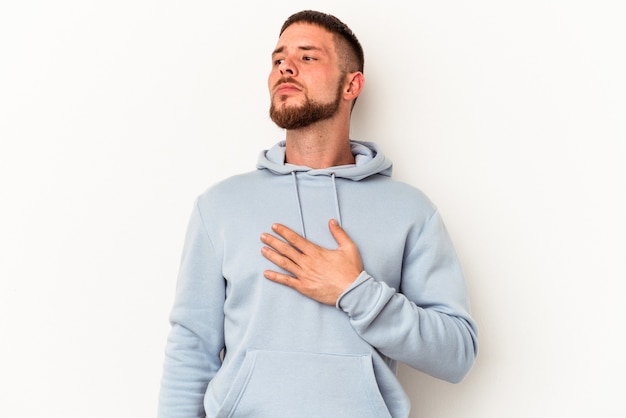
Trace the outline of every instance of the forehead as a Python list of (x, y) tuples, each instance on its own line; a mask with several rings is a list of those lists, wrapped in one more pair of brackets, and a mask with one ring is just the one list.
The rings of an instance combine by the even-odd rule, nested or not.
[(279, 39), (275, 51), (288, 49), (313, 48), (319, 49), (329, 54), (335, 51), (334, 35), (322, 27), (317, 25), (302, 22), (298, 22), (291, 25), (284, 30)]

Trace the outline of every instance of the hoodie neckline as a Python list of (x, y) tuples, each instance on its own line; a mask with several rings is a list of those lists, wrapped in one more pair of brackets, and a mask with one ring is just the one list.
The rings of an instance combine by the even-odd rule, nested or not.
[(285, 163), (286, 141), (281, 141), (268, 150), (262, 151), (258, 158), (257, 165), (257, 169), (266, 169), (277, 175), (287, 175), (294, 172), (299, 173), (304, 173), (311, 176), (329, 176), (333, 175), (338, 178), (343, 178), (358, 181), (376, 174), (387, 176), (391, 176), (392, 168), (392, 162), (385, 156), (380, 151), (376, 144), (369, 142), (351, 140), (350, 145), (356, 163), (319, 169)]

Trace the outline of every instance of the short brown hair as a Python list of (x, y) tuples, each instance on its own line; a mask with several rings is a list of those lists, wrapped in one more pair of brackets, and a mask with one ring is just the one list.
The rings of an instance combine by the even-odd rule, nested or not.
[(337, 18), (335, 16), (312, 10), (304, 10), (291, 15), (284, 23), (280, 31), (279, 36), (292, 24), (302, 22), (317, 25), (327, 30), (334, 35), (337, 45), (337, 49), (344, 66), (344, 70), (348, 72), (364, 71), (364, 55), (362, 47), (356, 36), (349, 27)]

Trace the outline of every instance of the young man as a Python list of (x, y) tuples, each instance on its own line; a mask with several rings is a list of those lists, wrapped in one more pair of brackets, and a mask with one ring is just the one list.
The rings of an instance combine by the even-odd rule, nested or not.
[(395, 374), (398, 360), (431, 375), (458, 383), (473, 365), (477, 349), (477, 330), (472, 320), (462, 272), (438, 211), (419, 190), (391, 179), (391, 163), (374, 144), (349, 140), (350, 111), (364, 84), (362, 48), (352, 31), (333, 16), (305, 10), (290, 17), (284, 24), (273, 55), (269, 84), (272, 120), (286, 130), (286, 140), (261, 153), (256, 171), (233, 177), (214, 186), (198, 198), (188, 228), (175, 302), (171, 315), (172, 330), (168, 340), (159, 407), (159, 417), (342, 417), (408, 417), (410, 403)]

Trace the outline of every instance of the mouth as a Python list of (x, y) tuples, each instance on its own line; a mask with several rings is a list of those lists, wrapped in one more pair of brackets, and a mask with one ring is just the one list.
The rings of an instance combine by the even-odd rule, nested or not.
[(274, 94), (283, 95), (287, 95), (292, 93), (296, 93), (302, 91), (302, 87), (296, 83), (290, 80), (283, 80), (275, 84), (274, 90)]

